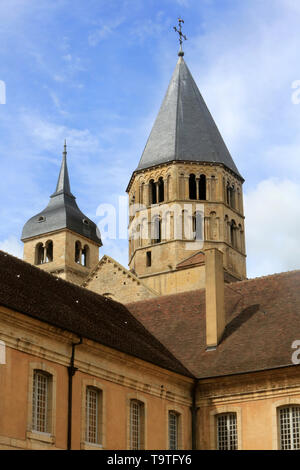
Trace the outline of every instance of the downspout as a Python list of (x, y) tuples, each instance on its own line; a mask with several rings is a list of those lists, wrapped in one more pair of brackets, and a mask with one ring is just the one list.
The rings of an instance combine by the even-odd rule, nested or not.
[(198, 408), (196, 405), (196, 398), (198, 383), (198, 379), (195, 379), (192, 391), (192, 409), (191, 407), (192, 415), (192, 450), (197, 450), (197, 414)]
[(82, 344), (82, 337), (80, 337), (80, 341), (77, 343), (72, 343), (72, 352), (70, 361), (70, 365), (68, 367), (68, 418), (67, 439), (67, 450), (71, 450), (72, 428), (72, 399), (73, 381), (73, 377), (78, 369), (74, 366), (75, 347), (81, 344)]

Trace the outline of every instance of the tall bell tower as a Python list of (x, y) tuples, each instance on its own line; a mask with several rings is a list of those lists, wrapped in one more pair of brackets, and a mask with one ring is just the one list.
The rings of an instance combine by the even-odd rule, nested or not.
[(176, 66), (163, 101), (137, 168), (133, 173), (128, 186), (130, 218), (129, 223), (129, 265), (131, 270), (150, 287), (162, 294), (166, 294), (204, 287), (205, 270), (205, 257), (203, 250), (214, 247), (223, 252), (225, 280), (229, 282), (246, 278), (246, 264), (243, 195), (242, 185), (244, 181), (235, 164), (185, 62), (181, 43)]
[(71, 192), (67, 163), (67, 150), (65, 141), (61, 167), (55, 192), (51, 195), (49, 204), (43, 211), (29, 219), (24, 226), (21, 239), (24, 243), (24, 260), (42, 269), (69, 281), (81, 285), (98, 262), (99, 258), (99, 248), (102, 244), (99, 231), (95, 223), (83, 214), (78, 207), (75, 198)]

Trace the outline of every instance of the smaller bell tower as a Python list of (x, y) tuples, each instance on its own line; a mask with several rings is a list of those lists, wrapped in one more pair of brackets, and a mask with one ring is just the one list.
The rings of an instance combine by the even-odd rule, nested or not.
[(41, 212), (28, 220), (24, 226), (21, 239), (24, 244), (24, 260), (44, 270), (76, 284), (81, 285), (99, 261), (99, 249), (102, 245), (100, 233), (95, 223), (83, 214), (78, 207), (75, 198), (71, 192), (67, 164), (67, 150), (65, 141), (61, 167), (55, 192), (51, 196), (48, 206)]

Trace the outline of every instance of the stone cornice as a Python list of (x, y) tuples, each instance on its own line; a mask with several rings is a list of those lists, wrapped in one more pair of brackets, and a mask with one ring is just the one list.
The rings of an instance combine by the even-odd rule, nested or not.
[[(156, 396), (163, 396), (160, 386), (155, 385), (155, 380), (175, 388), (179, 391), (174, 396), (174, 401), (181, 404), (190, 405), (190, 389), (193, 383), (193, 379), (172, 372), (155, 365), (100, 344), (85, 338), (82, 345), (76, 351), (75, 365), (80, 372), (93, 375), (98, 378), (105, 380)], [(50, 361), (63, 366), (69, 366), (72, 343), (78, 341), (78, 336), (66, 331), (0, 306), (0, 339), (5, 341), (6, 346), (24, 353), (29, 354), (43, 360)], [(137, 372), (146, 377), (146, 383), (134, 377)], [(121, 364), (124, 369), (121, 375), (118, 371)], [(102, 366), (106, 362), (106, 367)], [(165, 389), (165, 399), (167, 390)]]

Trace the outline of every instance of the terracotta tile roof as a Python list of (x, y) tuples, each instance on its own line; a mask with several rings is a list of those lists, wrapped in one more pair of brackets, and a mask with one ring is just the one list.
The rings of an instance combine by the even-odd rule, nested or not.
[(291, 358), (294, 351), (291, 346), (295, 340), (300, 340), (300, 271), (293, 271), (234, 283), (225, 285), (225, 296), (227, 324), (223, 339), (215, 351), (206, 351), (205, 338), (205, 289), (156, 298), (127, 305), (134, 315), (198, 378), (220, 376), (276, 368), (293, 365)]
[(177, 264), (176, 268), (178, 269), (193, 266), (199, 264), (204, 264), (205, 262), (205, 255), (203, 252), (200, 252), (196, 253), (184, 260)]
[(110, 347), (186, 376), (191, 376), (190, 372), (152, 335), (144, 327), (123, 305), (86, 289), (55, 277), (32, 265), (0, 251), (0, 304), (6, 307), (55, 326)]

